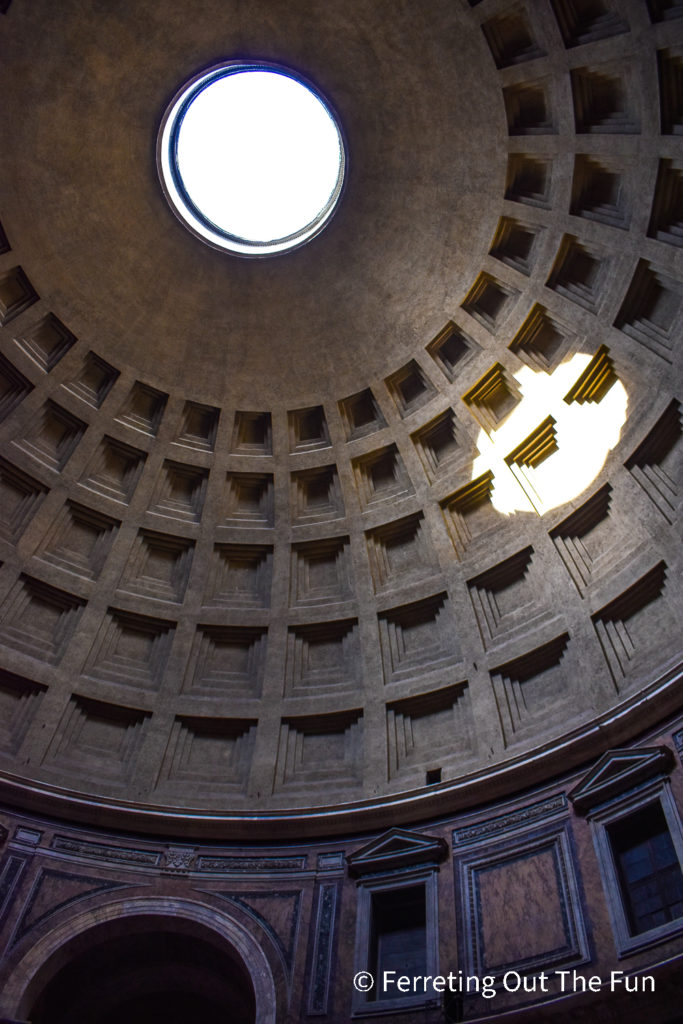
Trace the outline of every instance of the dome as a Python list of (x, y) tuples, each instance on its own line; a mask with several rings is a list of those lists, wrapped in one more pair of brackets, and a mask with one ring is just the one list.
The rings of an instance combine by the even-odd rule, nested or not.
[[(6, 798), (27, 808), (120, 827), (255, 839), (405, 823), (467, 807), (541, 781), (628, 740), (675, 709), (680, 658), (680, 543), (674, 527), (680, 494), (681, 175), (680, 28), (672, 4), (553, 4), (559, 13), (495, 1), (380, 4), (334, 0), (319, 5), (275, 2), (107, 5), (16, 0), (3, 23), (0, 126), (2, 511), (0, 621), (5, 719), (0, 785)], [(337, 114), (348, 152), (346, 184), (334, 217), (303, 247), (265, 260), (246, 260), (207, 245), (173, 215), (157, 176), (155, 149), (163, 114), (183, 83), (224, 61), (276, 63), (310, 81)]]

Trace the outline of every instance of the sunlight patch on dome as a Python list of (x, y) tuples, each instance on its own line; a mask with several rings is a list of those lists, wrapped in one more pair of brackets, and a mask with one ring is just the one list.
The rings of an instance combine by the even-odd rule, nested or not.
[(492, 505), (506, 516), (518, 511), (536, 512), (541, 515), (576, 498), (596, 479), (603, 467), (608, 454), (617, 444), (627, 415), (628, 397), (623, 384), (616, 378), (601, 397), (567, 400), (578, 379), (585, 373), (592, 360), (590, 355), (578, 353), (550, 374), (525, 367), (514, 374), (522, 398), (497, 430), (481, 430), (477, 440), (479, 455), (473, 463), (472, 480), (489, 471), (493, 472)]

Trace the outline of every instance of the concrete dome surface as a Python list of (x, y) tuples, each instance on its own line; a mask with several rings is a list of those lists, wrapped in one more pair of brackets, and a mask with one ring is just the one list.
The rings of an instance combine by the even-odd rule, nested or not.
[[(16, 0), (2, 20), (0, 159), (3, 525), (0, 612), (5, 718), (2, 789), (28, 806), (147, 829), (179, 827), (189, 814), (199, 832), (257, 837), (295, 826), (308, 833), (345, 829), (351, 820), (396, 823), (510, 792), (614, 746), (678, 707), (681, 547), (675, 525), (680, 492), (681, 173), (680, 22), (661, 13), (668, 5), (551, 5), (562, 13), (494, 3), (281, 3), (113, 4)], [(349, 154), (348, 178), (338, 211), (323, 233), (294, 253), (254, 262), (214, 250), (184, 228), (165, 202), (155, 166), (156, 131), (170, 99), (189, 76), (229, 59), (276, 61), (314, 82), (338, 113)], [(603, 444), (594, 424), (616, 398), (621, 413)], [(546, 484), (553, 466), (565, 487), (556, 503)], [(516, 511), (499, 510), (504, 489), (517, 495)], [(495, 466), (485, 453), (499, 439)]]

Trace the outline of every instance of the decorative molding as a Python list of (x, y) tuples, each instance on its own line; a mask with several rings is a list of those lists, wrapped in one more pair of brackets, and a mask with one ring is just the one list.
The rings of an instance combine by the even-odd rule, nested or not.
[[(302, 890), (270, 891), (256, 891), (238, 892), (211, 892), (210, 894), (228, 902), (239, 908), (260, 925), (273, 942), (281, 957), (290, 983), (294, 966), (294, 959), (302, 896)], [(279, 904), (286, 900), (291, 901), (291, 919), (287, 935), (281, 934), (287, 924), (277, 917), (278, 924), (271, 923), (265, 915), (265, 907), (259, 911), (253, 904), (258, 901)]]
[(344, 855), (343, 851), (337, 851), (328, 853), (319, 853), (317, 859), (317, 871), (343, 871), (344, 865)]
[(630, 285), (614, 323), (617, 328), (669, 363), (674, 361), (683, 313), (683, 288), (681, 282), (645, 259), (640, 259), (636, 265)]
[(11, 854), (5, 858), (0, 873), (0, 923), (4, 920), (9, 910), (18, 887), (27, 866), (28, 858)]
[(672, 738), (680, 757), (683, 759), (683, 729), (682, 729), (673, 734)]
[[(527, 634), (544, 620), (549, 618), (551, 613), (538, 601), (538, 584), (534, 582), (539, 572), (538, 559), (533, 559), (534, 549), (531, 545), (495, 565), (466, 582), (485, 649), (509, 639), (510, 635), (522, 631)], [(531, 569), (534, 560), (536, 564)]]
[(345, 505), (336, 465), (332, 464), (292, 472), (290, 478), (290, 509), (293, 526), (301, 526), (313, 523), (331, 521), (343, 518), (345, 514)]
[(141, 528), (134, 542), (118, 586), (119, 590), (153, 599), (181, 604), (185, 595), (194, 553), (194, 541)]
[(659, 87), (661, 132), (665, 135), (680, 135), (683, 122), (683, 106), (681, 98), (681, 84), (683, 80), (683, 57), (680, 46), (664, 48), (657, 51)]
[(209, 473), (206, 468), (179, 463), (166, 459), (159, 475), (149, 508), (149, 513), (187, 523), (200, 523)]
[(489, 435), (496, 431), (501, 423), (521, 401), (521, 392), (517, 382), (501, 363), (495, 363), (461, 398), (468, 407), (479, 424)]
[(307, 855), (287, 857), (211, 856), (201, 855), (197, 858), (196, 871), (215, 874), (240, 874), (284, 872), (305, 870), (307, 866)]
[[(553, 85), (547, 80), (537, 80), (504, 87), (502, 91), (505, 105), (508, 124), (508, 132), (510, 136), (555, 134), (557, 130), (550, 99), (550, 91)], [(510, 265), (529, 275), (530, 269), (526, 261), (536, 231), (521, 228), (512, 230), (509, 236), (513, 247), (521, 250), (519, 262), (514, 256)], [(498, 236), (507, 234), (506, 227), (501, 224), (498, 230)], [(491, 254), (500, 258), (498, 249)]]
[(272, 474), (227, 472), (223, 499), (224, 515), (221, 525), (227, 525), (269, 529), (274, 526), (274, 487)]
[(393, 828), (361, 848), (345, 856), (349, 875), (353, 877), (361, 877), (387, 872), (395, 872), (405, 868), (439, 863), (447, 857), (448, 849), (445, 840), (398, 828)]
[[(487, 973), (501, 975), (510, 968), (526, 974), (553, 967), (584, 964), (590, 960), (590, 952), (575, 874), (566, 822), (558, 826), (553, 833), (534, 837), (530, 836), (512, 847), (506, 835), (494, 849), (467, 854), (456, 863), (456, 881), (459, 897), (464, 959), (467, 973), (480, 977)], [(524, 880), (534, 877), (534, 898), (542, 901), (543, 909), (538, 914), (544, 925), (539, 929), (524, 927), (530, 914), (529, 899), (532, 893), (521, 891)], [(500, 917), (499, 894), (508, 891), (518, 897), (505, 901), (505, 936), (499, 942), (499, 929), (491, 923)], [(514, 934), (516, 941), (507, 941)]]
[(290, 579), (290, 605), (295, 606), (311, 606), (342, 602), (353, 598), (354, 593), (351, 581), (352, 575), (350, 560), (350, 540), (348, 535), (293, 544), (291, 548)]
[(164, 852), (162, 863), (162, 871), (175, 874), (188, 874), (194, 867), (197, 852), (195, 847), (183, 847), (167, 846)]
[(455, 828), (452, 833), (453, 846), (461, 847), (488, 842), (503, 834), (508, 838), (512, 835), (517, 835), (529, 828), (560, 816), (565, 816), (568, 808), (567, 797), (563, 792), (546, 800), (535, 803), (506, 814), (493, 817), (476, 823)]
[(533, 368), (551, 372), (568, 352), (573, 340), (573, 332), (563, 324), (541, 304), (535, 303), (522, 325), (509, 345), (508, 349)]
[(69, 781), (86, 777), (108, 787), (125, 788), (132, 778), (151, 712), (95, 700), (73, 693), (42, 761), (57, 773), (63, 773)]
[(658, 174), (653, 196), (651, 215), (647, 236), (679, 247), (683, 246), (683, 236), (680, 230), (680, 223), (683, 219), (682, 203), (683, 199), (683, 172), (671, 159), (663, 158), (659, 160)]
[(117, 864), (129, 865), (137, 868), (142, 867), (156, 868), (160, 865), (162, 855), (160, 851), (136, 849), (80, 840), (57, 834), (53, 838), (50, 844), (52, 850), (77, 857)]
[(351, 619), (312, 623), (288, 627), (287, 650), (285, 669), (285, 693), (289, 696), (309, 697), (325, 693), (355, 692), (359, 683), (359, 650), (358, 619)]
[(43, 835), (42, 831), (21, 826), (17, 826), (14, 833), (13, 839), (13, 843), (19, 843), (23, 845), (34, 847), (38, 846)]
[(622, 794), (626, 791), (655, 777), (670, 773), (675, 764), (672, 751), (666, 746), (635, 749), (614, 749), (606, 752), (585, 776), (582, 781), (569, 792), (568, 797), (579, 814), (586, 814), (598, 805)]
[(85, 676), (99, 680), (149, 691), (158, 689), (161, 684), (169, 655), (176, 623), (168, 620), (139, 614), (116, 608), (109, 607), (92, 645), (83, 670)]
[(336, 916), (337, 905), (340, 894), (340, 882), (320, 884), (317, 891), (317, 909), (315, 921), (313, 926), (314, 932), (311, 975), (309, 987), (308, 1015), (324, 1015), (328, 1013)]
[(217, 692), (223, 696), (251, 698), (260, 696), (263, 682), (267, 641), (267, 628), (258, 626), (236, 626), (204, 624), (198, 623), (183, 684), (184, 691), (214, 696)]
[(206, 589), (203, 602), (205, 607), (235, 608), (269, 608), (272, 577), (273, 545), (226, 544), (218, 543), (214, 545), (212, 561), (206, 579)]
[[(40, 923), (55, 914), (56, 912), (92, 896), (117, 889), (128, 888), (129, 884), (107, 879), (75, 874), (48, 868), (41, 868), (36, 875), (22, 913), (11, 939), (11, 945), (15, 945), (21, 938)], [(76, 892), (65, 898), (60, 898), (68, 884), (80, 887), (80, 891)], [(55, 902), (50, 904), (46, 894), (52, 883), (56, 883), (54, 894)], [(31, 915), (36, 906), (39, 908), (35, 916)]]

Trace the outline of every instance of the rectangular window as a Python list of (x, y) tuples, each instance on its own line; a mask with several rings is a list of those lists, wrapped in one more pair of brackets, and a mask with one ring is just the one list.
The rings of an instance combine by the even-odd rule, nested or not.
[(637, 935), (683, 917), (683, 875), (661, 804), (657, 801), (611, 824), (607, 829), (619, 878), (630, 934)]
[[(427, 984), (412, 985), (412, 979), (432, 978), (439, 974), (437, 870), (436, 863), (404, 864), (400, 861), (415, 857), (416, 843), (422, 844), (417, 850), (435, 861), (442, 856), (442, 843), (420, 835), (400, 832), (397, 840), (391, 833), (374, 842), (370, 849), (372, 857), (365, 854), (350, 865), (357, 871), (359, 859), (362, 868), (374, 867), (388, 845), (397, 865), (395, 871), (370, 872), (358, 881), (358, 908), (356, 926), (355, 972), (369, 972), (375, 982), (370, 988), (353, 991), (353, 1017), (382, 1016), (395, 1009), (401, 1012), (422, 1009), (440, 1002), (441, 996)], [(406, 985), (405, 978), (411, 979), (411, 984)]]
[(632, 954), (683, 933), (683, 831), (677, 807), (666, 779), (659, 776), (590, 811), (591, 826), (614, 932), (617, 951), (620, 957)]
[[(418, 885), (407, 888), (372, 893), (371, 906), (372, 921), (371, 928), (371, 971), (377, 980), (382, 978), (385, 971), (395, 971), (397, 975), (422, 976), (427, 974), (427, 934), (425, 885)], [(376, 998), (395, 998), (396, 992), (384, 993), (381, 985), (375, 985)]]

